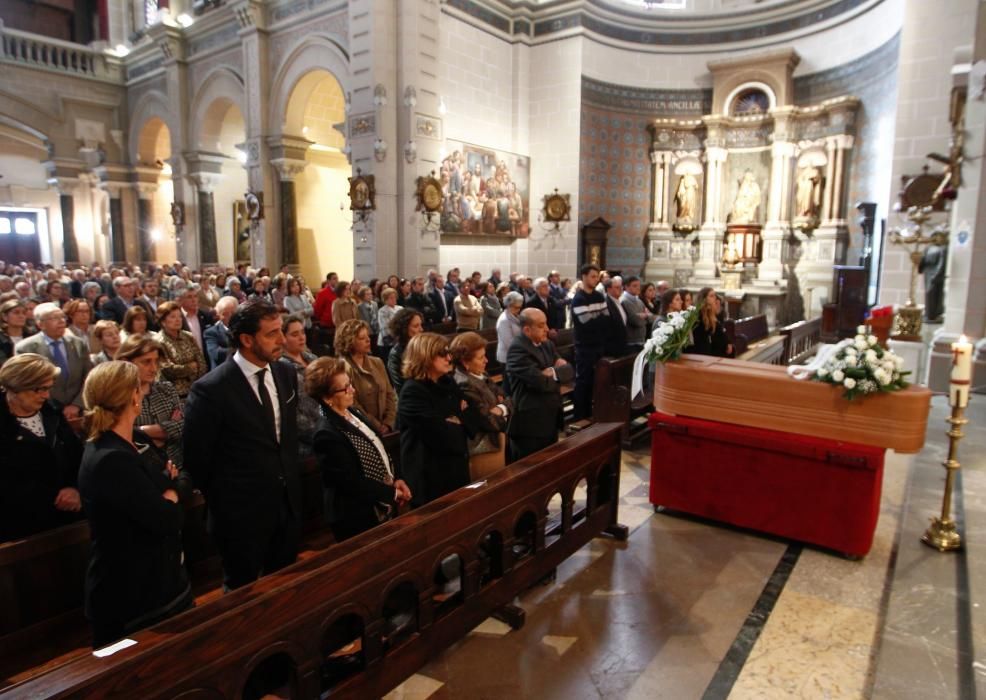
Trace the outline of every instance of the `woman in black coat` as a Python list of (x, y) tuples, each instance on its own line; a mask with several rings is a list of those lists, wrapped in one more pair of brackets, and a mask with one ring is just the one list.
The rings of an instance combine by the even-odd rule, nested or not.
[(391, 348), (387, 360), (387, 372), (395, 391), (399, 396), (404, 379), (402, 369), (404, 352), (411, 338), (423, 332), (423, 315), (417, 310), (405, 308), (395, 314), (390, 323), (389, 329), (391, 336), (395, 339), (395, 343)]
[(322, 415), (313, 436), (313, 451), (318, 461), (323, 483), (323, 494), (327, 518), (336, 540), (342, 541), (368, 530), (395, 515), (399, 506), (411, 500), (411, 493), (404, 481), (395, 477), (390, 457), (366, 416), (352, 408), (355, 398), (355, 391), (348, 374), (346, 361), (337, 358), (323, 357), (310, 364), (305, 373), (305, 391), (322, 406)]
[(138, 452), (133, 425), (141, 410), (140, 382), (137, 367), (129, 362), (113, 361), (98, 365), (87, 378), (83, 392), (89, 431), (78, 481), (91, 532), (91, 548), (85, 588), (85, 612), (93, 627), (93, 648), (103, 646), (191, 607), (193, 601), (188, 577), (182, 564), (181, 531), (183, 514), (175, 486), (176, 468), (168, 461), (165, 473), (156, 469)]
[(401, 472), (413, 494), (411, 505), (418, 507), (470, 483), (468, 439), (477, 433), (481, 419), (476, 408), (469, 406), (451, 374), (452, 364), (447, 342), (439, 334), (423, 333), (412, 338), (405, 351), (403, 369), (405, 380), (399, 397), (397, 425), (401, 433)]
[(721, 312), (721, 303), (718, 296), (713, 288), (707, 287), (700, 291), (699, 296), (701, 307), (699, 311), (699, 319), (693, 329), (693, 344), (685, 349), (685, 353), (709, 355), (720, 357), (732, 357), (733, 350), (723, 325), (718, 319)]
[(4, 392), (0, 404), (0, 453), (3, 465), (0, 469), (0, 543), (23, 538), (81, 519), (81, 502), (77, 487), (77, 477), (82, 454), (82, 445), (61, 412), (46, 401), (59, 370), (50, 362), (38, 354), (27, 353), (12, 358), (0, 368), (0, 388)]

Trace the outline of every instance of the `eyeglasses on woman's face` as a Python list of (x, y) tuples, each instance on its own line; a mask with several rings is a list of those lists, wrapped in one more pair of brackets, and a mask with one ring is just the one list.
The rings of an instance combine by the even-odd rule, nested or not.
[(354, 387), (351, 381), (347, 381), (347, 383), (341, 387), (335, 388), (330, 391), (330, 395), (334, 395), (338, 393), (347, 392), (350, 390), (354, 390)]
[(29, 388), (25, 391), (31, 392), (38, 395), (46, 394), (50, 393), (54, 386), (54, 383), (41, 386)]

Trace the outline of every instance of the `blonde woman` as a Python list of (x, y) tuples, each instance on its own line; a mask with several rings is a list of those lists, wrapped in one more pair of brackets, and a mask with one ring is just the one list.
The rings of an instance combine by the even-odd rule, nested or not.
[(370, 326), (363, 320), (349, 320), (337, 327), (334, 343), (337, 356), (345, 360), (349, 369), (349, 373), (356, 391), (355, 405), (368, 419), (374, 430), (382, 434), (391, 433), (395, 425), (397, 410), (397, 395), (388, 378), (387, 369), (382, 360), (370, 354), (371, 348)]
[(91, 532), (90, 560), (85, 585), (85, 613), (93, 628), (93, 648), (99, 648), (189, 608), (193, 604), (189, 580), (182, 565), (181, 532), (183, 514), (174, 480), (178, 472), (169, 461), (163, 474), (142, 458), (134, 442), (134, 424), (141, 412), (141, 383), (137, 366), (128, 362), (108, 361), (90, 371), (83, 390), (89, 436), (79, 473), (79, 489)]
[(82, 454), (82, 445), (62, 413), (47, 400), (60, 369), (39, 354), (25, 353), (11, 358), (0, 369), (0, 452), (3, 456), (4, 467), (0, 471), (0, 543), (23, 538), (63, 525), (79, 518), (81, 503), (76, 486), (78, 467)]
[(699, 291), (699, 299), (701, 306), (699, 310), (699, 322), (693, 327), (693, 344), (686, 349), (686, 353), (728, 357), (734, 353), (722, 323), (718, 321), (718, 316), (721, 311), (721, 303), (714, 289), (710, 287), (706, 287)]
[(432, 333), (422, 333), (410, 339), (403, 357), (403, 373), (405, 378), (398, 405), (398, 428), (401, 432), (401, 472), (413, 495), (411, 503), (416, 508), (468, 484), (470, 480), (468, 438), (476, 434), (479, 424), (478, 411), (466, 402), (464, 395), (451, 376), (453, 367), (448, 343), (442, 336)]
[(92, 332), (94, 343), (102, 349), (97, 353), (91, 355), (91, 359), (94, 365), (109, 361), (113, 359), (121, 344), (120, 329), (116, 322), (111, 320), (101, 320), (96, 323)]

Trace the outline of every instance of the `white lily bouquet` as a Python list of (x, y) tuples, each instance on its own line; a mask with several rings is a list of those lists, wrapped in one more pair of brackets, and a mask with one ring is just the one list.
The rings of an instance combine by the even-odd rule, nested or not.
[(904, 379), (911, 372), (902, 371), (903, 359), (891, 351), (883, 349), (878, 343), (876, 336), (867, 333), (867, 326), (858, 326), (856, 338), (844, 340), (832, 347), (833, 351), (816, 370), (813, 379), (844, 387), (843, 396), (849, 400), (872, 393), (898, 391), (907, 387), (909, 383)]
[(663, 363), (680, 358), (685, 348), (692, 344), (692, 331), (699, 318), (699, 307), (695, 306), (687, 310), (669, 313), (666, 321), (657, 324), (651, 336), (645, 343), (644, 347), (635, 360), (631, 388), (631, 396), (635, 397), (643, 390), (643, 374), (646, 366), (653, 362)]

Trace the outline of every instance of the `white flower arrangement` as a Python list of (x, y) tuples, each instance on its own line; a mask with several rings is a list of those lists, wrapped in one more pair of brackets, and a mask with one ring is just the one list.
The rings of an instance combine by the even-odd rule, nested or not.
[(687, 310), (676, 312), (670, 312), (666, 321), (658, 323), (649, 339), (645, 343), (643, 353), (646, 362), (665, 362), (679, 358), (684, 350), (691, 342), (691, 332), (698, 319), (698, 306)]
[(908, 383), (904, 378), (911, 373), (903, 371), (903, 359), (889, 350), (885, 350), (879, 345), (876, 336), (867, 333), (867, 326), (858, 326), (856, 335), (853, 339), (844, 341), (832, 349), (839, 348), (815, 372), (813, 379), (844, 387), (844, 397), (849, 400), (867, 394), (896, 391), (907, 387)]
[(666, 321), (657, 324), (650, 338), (646, 340), (644, 348), (635, 359), (631, 387), (631, 394), (634, 398), (642, 391), (643, 375), (647, 365), (654, 362), (666, 362), (680, 358), (685, 348), (692, 343), (692, 331), (699, 318), (699, 306), (678, 312), (670, 312)]

